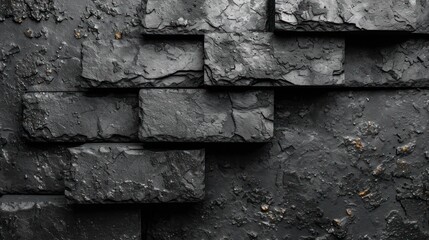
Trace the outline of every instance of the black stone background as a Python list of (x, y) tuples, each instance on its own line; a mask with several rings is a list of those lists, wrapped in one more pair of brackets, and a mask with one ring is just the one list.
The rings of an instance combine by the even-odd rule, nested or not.
[[(193, 204), (142, 205), (143, 239), (380, 239), (429, 239), (428, 205), (429, 201), (429, 151), (428, 147), (429, 95), (428, 89), (395, 88), (346, 89), (293, 88), (276, 90), (275, 140), (267, 144), (222, 144), (204, 145), (206, 149), (206, 198), (202, 203)], [(25, 91), (75, 91), (80, 78), (80, 51), (82, 40), (113, 39), (115, 32), (120, 31), (123, 38), (140, 37), (138, 9), (139, 1), (132, 0), (125, 3), (95, 0), (25, 1), (27, 5), (19, 12), (8, 12), (9, 0), (0, 2), (0, 17), (9, 16), (0, 20), (0, 149), (8, 151), (9, 155), (0, 154), (0, 189), (2, 193), (62, 195), (63, 191), (61, 170), (67, 161), (63, 151), (70, 144), (29, 144), (22, 139), (21, 96)], [(27, 182), (21, 175), (39, 173), (39, 165), (49, 165), (53, 173), (42, 182)], [(361, 35), (363, 40), (371, 41), (368, 36)], [(137, 95), (137, 90), (128, 90)]]

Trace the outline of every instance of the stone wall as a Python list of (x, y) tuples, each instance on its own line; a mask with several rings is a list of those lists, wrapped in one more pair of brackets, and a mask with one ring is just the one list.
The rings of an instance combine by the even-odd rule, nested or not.
[(425, 0), (168, 0), (131, 0), (127, 1), (99, 0), (2, 0), (0, 7), (0, 239), (38, 239), (91, 240), (100, 239), (191, 240), (196, 239), (345, 240), (429, 240), (429, 112), (429, 3)]

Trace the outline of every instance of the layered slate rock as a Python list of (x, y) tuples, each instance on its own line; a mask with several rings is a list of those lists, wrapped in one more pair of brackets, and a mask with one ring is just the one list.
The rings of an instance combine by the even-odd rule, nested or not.
[(402, 31), (411, 32), (416, 30), (421, 21), (422, 9), (425, 5), (424, 1), (406, 0), (402, 1), (392, 0), (383, 0), (379, 1), (367, 0), (342, 0), (332, 1), (310, 0), (275, 0), (275, 29), (281, 31), (288, 31), (292, 30), (303, 31), (359, 31), (363, 30), (388, 31)]
[(130, 39), (132, 40), (88, 41), (83, 44), (82, 52), (83, 60), (82, 65), (83, 87), (105, 87), (109, 88), (144, 87), (197, 87), (201, 85), (203, 81), (203, 47), (201, 42), (194, 40), (149, 40)]
[(140, 92), (140, 118), (141, 122), (139, 134), (141, 140), (147, 142), (268, 142), (273, 136), (273, 115), (274, 95), (273, 91), (220, 92), (210, 91), (203, 89), (142, 89)]
[(286, 37), (276, 36), (271, 33), (213, 33), (205, 35), (205, 85), (212, 86), (286, 86), (293, 85), (304, 86), (313, 85), (317, 86), (340, 85), (344, 82), (343, 65), (345, 52), (344, 50), (345, 44), (343, 39), (339, 38), (313, 37)]
[(429, 40), (422, 38), (407, 39), (401, 37), (393, 39), (379, 38), (370, 42), (364, 43), (358, 40), (353, 40), (347, 41), (347, 51), (345, 64), (346, 86), (369, 86), (376, 87), (380, 86), (419, 87), (429, 86)]
[(135, 240), (141, 239), (141, 216), (139, 209), (129, 208), (102, 209), (97, 208), (75, 209), (67, 206), (64, 196), (54, 196), (32, 195), (19, 196), (15, 195), (6, 195), (0, 198), (0, 239), (31, 239), (38, 240), (53, 239), (76, 240), (108, 239)]
[(267, 22), (267, 0), (254, 0), (250, 1), (236, 0), (172, 0), (168, 1), (150, 0), (145, 0), (143, 4), (143, 17), (142, 22), (145, 33), (156, 34), (203, 34), (209, 32), (233, 32), (256, 31), (265, 31)]
[(202, 200), (204, 196), (205, 157), (204, 150), (179, 150), (155, 151), (143, 149), (142, 145), (132, 144), (86, 144), (80, 147), (68, 149), (72, 156), (69, 170), (66, 179), (66, 189), (65, 194), (70, 202), (82, 204), (105, 203), (120, 203), (131, 202), (136, 203), (179, 202), (194, 202)]
[(28, 93), (23, 96), (23, 126), (27, 137), (32, 141), (67, 142), (100, 141), (131, 141), (137, 139), (138, 125), (138, 117), (136, 109), (137, 105), (137, 99), (135, 95), (93, 95), (75, 92), (42, 92), (38, 93)]

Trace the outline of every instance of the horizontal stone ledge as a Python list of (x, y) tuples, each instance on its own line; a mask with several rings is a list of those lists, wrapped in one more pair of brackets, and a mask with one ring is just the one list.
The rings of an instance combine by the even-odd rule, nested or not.
[(341, 38), (321, 37), (291, 37), (277, 36), (271, 33), (213, 33), (205, 35), (205, 85), (210, 86), (289, 86), (293, 85), (302, 86), (335, 86), (344, 84), (343, 62), (345, 55), (345, 40)]
[(92, 96), (82, 92), (41, 92), (39, 93), (26, 93), (23, 97), (23, 128), (29, 141), (39, 142), (125, 142), (137, 140), (138, 126), (138, 116), (136, 108), (138, 107), (137, 96), (132, 94), (95, 96)]
[(274, 92), (269, 90), (238, 92), (231, 91), (225, 92), (210, 91), (205, 89), (141, 89), (140, 94), (140, 128), (139, 135), (141, 140), (145, 142), (268, 142), (273, 136)]
[(422, 38), (408, 39), (410, 38), (397, 38), (393, 39), (379, 38), (369, 42), (364, 42), (357, 40), (353, 40), (347, 41), (347, 46), (346, 57), (344, 66), (345, 72), (345, 86), (358, 87), (429, 87), (429, 40)]
[(71, 157), (70, 168), (67, 172), (65, 179), (65, 194), (70, 203), (84, 204), (127, 203), (155, 203), (178, 202), (194, 202), (202, 200), (204, 196), (205, 160), (205, 150), (179, 150), (155, 151), (144, 149), (140, 144), (85, 144), (80, 147), (70, 148)]
[(0, 239), (66, 239), (71, 240), (94, 239), (122, 239), (137, 240), (141, 239), (141, 210), (135, 207), (102, 209), (98, 208), (93, 208), (79, 209), (68, 207), (64, 196), (31, 195), (5, 195), (0, 198)]
[(132, 88), (155, 87), (197, 87), (202, 85), (203, 81), (203, 42), (189, 39), (183, 40), (127, 39), (106, 41), (105, 40), (95, 41), (88, 41), (83, 43), (82, 54), (82, 78), (81, 86), (85, 88)]
[(265, 31), (267, 23), (267, 0), (238, 1), (224, 0), (171, 0), (167, 1), (153, 0), (147, 0), (143, 2), (143, 14), (142, 23), (144, 28), (144, 32), (148, 34), (193, 34), (200, 35), (210, 32), (234, 32), (257, 31)]
[(371, 0), (342, 0), (332, 1), (310, 0), (275, 0), (275, 30), (278, 31), (391, 31), (414, 32), (425, 32), (428, 24), (427, 17), (426, 1), (405, 0), (403, 1), (391, 0), (381, 0), (377, 1)]

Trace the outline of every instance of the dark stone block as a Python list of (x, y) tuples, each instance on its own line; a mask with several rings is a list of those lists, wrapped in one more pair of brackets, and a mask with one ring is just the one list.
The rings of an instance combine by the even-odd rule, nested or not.
[(66, 189), (65, 194), (70, 202), (82, 204), (107, 203), (128, 203), (187, 202), (193, 202), (202, 200), (204, 196), (204, 181), (205, 171), (204, 150), (182, 150), (154, 151), (143, 149), (142, 145), (130, 144), (87, 144), (80, 147), (69, 149), (72, 155), (69, 172), (66, 178)]
[(137, 105), (135, 95), (120, 96), (116, 95), (102, 96), (90, 96), (83, 93), (61, 92), (55, 93), (42, 92), (38, 93), (28, 93), (23, 96), (23, 125), (28, 137), (32, 141), (65, 142), (107, 141), (129, 141), (136, 140), (138, 129), (138, 118), (136, 109)]
[(369, 42), (365, 42), (361, 40), (347, 40), (346, 58), (344, 66), (345, 76), (345, 85), (357, 87), (367, 86), (372, 87), (425, 87), (429, 86), (429, 40), (422, 38), (417, 38), (411, 39), (398, 37), (393, 39), (380, 37)]
[(258, 31), (265, 31), (267, 22), (267, 0), (254, 0), (250, 1), (236, 0), (172, 0), (168, 1), (150, 0), (144, 0), (143, 17), (142, 21), (145, 33), (156, 34), (203, 34), (209, 32), (235, 32)]
[(139, 135), (141, 140), (147, 142), (267, 142), (273, 137), (273, 123), (274, 95), (273, 91), (220, 92), (214, 92), (202, 89), (144, 89), (140, 91), (140, 117), (141, 123)]
[(202, 42), (194, 40), (181, 40), (177, 41), (169, 40), (146, 40), (132, 39), (130, 40), (119, 40), (88, 42), (84, 42), (82, 52), (83, 60), (82, 64), (83, 68), (82, 76), (84, 77), (82, 84), (83, 87), (92, 87), (125, 88), (130, 87), (134, 88), (141, 87), (197, 87), (201, 85), (203, 81), (203, 46)]
[(271, 33), (251, 33), (237, 34), (213, 33), (205, 36), (205, 84), (211, 86), (288, 86), (292, 85), (305, 86), (332, 86), (344, 84), (343, 64), (345, 43), (343, 39), (339, 38), (311, 37), (284, 37), (276, 36)]
[(332, 1), (310, 0), (275, 0), (275, 28), (279, 31), (392, 31), (413, 32), (418, 28), (418, 24), (422, 9), (426, 5), (423, 1), (409, 0), (400, 1), (394, 0), (382, 0), (378, 1), (368, 0), (346, 0)]
[(64, 196), (46, 196), (28, 195), (24, 196), (10, 195), (6, 195), (0, 198), (0, 239), (25, 239), (40, 240), (53, 239), (76, 240), (112, 239), (125, 240), (141, 240), (141, 216), (140, 209), (136, 208), (117, 208), (106, 209), (94, 208), (78, 209), (67, 206)]

